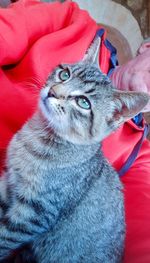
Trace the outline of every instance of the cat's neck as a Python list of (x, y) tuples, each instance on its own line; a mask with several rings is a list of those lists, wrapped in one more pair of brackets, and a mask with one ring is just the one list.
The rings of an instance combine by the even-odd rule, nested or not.
[(74, 144), (63, 139), (55, 133), (53, 129), (47, 125), (47, 120), (46, 122), (43, 116), (40, 112), (37, 112), (33, 117), (25, 126), (23, 130), (23, 132), (28, 141), (29, 146), (31, 150), (31, 148), (39, 154), (45, 156), (45, 159), (50, 159), (52, 164), (57, 163), (61, 166), (65, 167), (69, 165), (81, 164), (91, 159), (98, 151), (101, 156), (100, 150), (99, 152), (100, 144), (84, 145), (82, 145)]

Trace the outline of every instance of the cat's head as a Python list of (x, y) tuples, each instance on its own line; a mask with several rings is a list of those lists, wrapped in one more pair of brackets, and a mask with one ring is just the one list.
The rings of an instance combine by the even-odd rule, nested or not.
[(96, 39), (83, 60), (79, 63), (70, 65), (66, 64), (59, 65), (53, 72), (48, 79), (46, 84), (41, 93), (40, 107), (48, 125), (53, 128), (54, 132), (66, 140), (76, 144), (92, 144), (100, 141), (121, 125), (123, 123), (139, 113), (149, 100), (149, 96), (144, 93), (126, 92), (119, 91), (113, 88), (111, 82), (106, 75), (102, 74), (102, 73), (97, 65), (97, 56), (99, 48), (99, 39)]

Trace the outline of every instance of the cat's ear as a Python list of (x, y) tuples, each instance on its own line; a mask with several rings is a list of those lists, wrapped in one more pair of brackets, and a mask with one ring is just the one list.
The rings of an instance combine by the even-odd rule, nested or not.
[(93, 41), (89, 48), (88, 49), (83, 59), (83, 62), (97, 65), (98, 69), (99, 67), (99, 55), (101, 42), (101, 38), (98, 36), (96, 36)]
[(148, 94), (141, 92), (131, 92), (115, 91), (113, 97), (113, 103), (111, 120), (108, 120), (111, 122), (117, 125), (118, 126), (128, 120), (132, 118), (140, 112), (142, 111), (142, 110), (147, 104), (150, 100), (150, 96)]

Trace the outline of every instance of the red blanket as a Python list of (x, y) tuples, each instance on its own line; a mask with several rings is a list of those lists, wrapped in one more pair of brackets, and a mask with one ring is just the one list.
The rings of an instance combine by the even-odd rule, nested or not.
[[(35, 111), (40, 88), (53, 68), (61, 62), (75, 62), (80, 60), (83, 56), (95, 35), (97, 29), (97, 25), (87, 13), (79, 8), (76, 4), (69, 1), (63, 4), (57, 3), (51, 4), (28, 0), (22, 0), (12, 5), (6, 9), (0, 9), (0, 78), (1, 82), (0, 91), (0, 167), (4, 163), (6, 148), (12, 136)], [(126, 220), (127, 222), (127, 234), (125, 256), (124, 262), (129, 263), (150, 263), (150, 257), (150, 178), (150, 147), (149, 142), (145, 140), (139, 155), (136, 161), (128, 173), (124, 176), (123, 181), (125, 188)], [(104, 153), (117, 170), (119, 169), (125, 161), (142, 134), (143, 129), (137, 127), (130, 121), (104, 141), (103, 145)], [(107, 69), (106, 61), (101, 61), (101, 67)]]

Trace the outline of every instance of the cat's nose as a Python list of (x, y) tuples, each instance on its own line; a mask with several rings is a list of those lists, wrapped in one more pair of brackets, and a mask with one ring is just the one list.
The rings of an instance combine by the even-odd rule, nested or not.
[(51, 97), (58, 98), (57, 94), (53, 88), (50, 88), (49, 92), (48, 93), (48, 97)]

